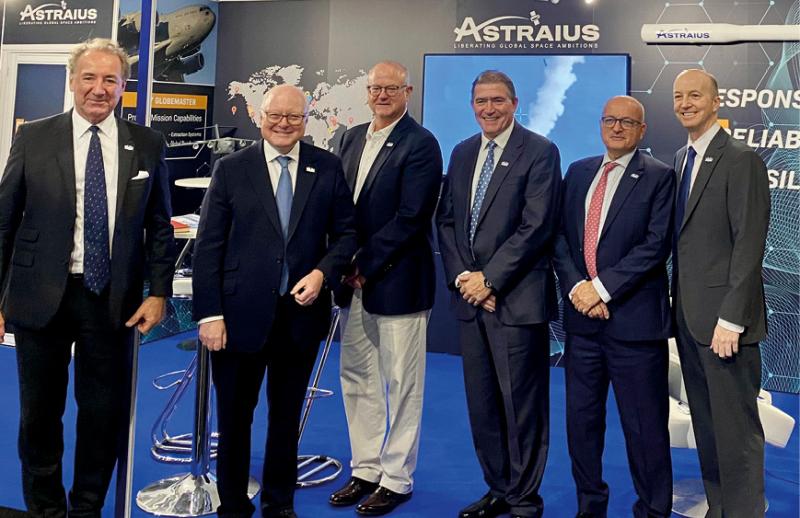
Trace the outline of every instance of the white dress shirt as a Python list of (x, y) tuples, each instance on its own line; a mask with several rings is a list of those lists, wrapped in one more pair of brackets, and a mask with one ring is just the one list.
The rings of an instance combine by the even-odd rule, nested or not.
[[(588, 217), (589, 208), (592, 197), (602, 176), (602, 172), (606, 165), (611, 162), (616, 162), (618, 165), (609, 171), (601, 211), (599, 224), (598, 243), (602, 235), (602, 232), (606, 217), (615, 193), (627, 167), (629, 164), (635, 152), (635, 150), (614, 160), (609, 157), (607, 153), (604, 156), (600, 167), (597, 171), (587, 193), (585, 200), (585, 217)], [(605, 288), (598, 276), (592, 279), (592, 283), (603, 301), (607, 303), (611, 300), (611, 296)], [(577, 286), (585, 281), (579, 281), (572, 289), (569, 295), (571, 299), (573, 293)]]
[[(686, 145), (693, 147), (697, 155), (696, 155), (691, 173), (689, 196), (690, 196), (699, 170), (702, 164), (709, 145), (719, 131), (724, 131), (719, 124), (715, 122), (710, 128), (694, 141), (689, 137)], [(725, 329), (741, 334), (745, 330), (744, 326), (727, 321), (719, 317), (718, 324)], [(680, 167), (681, 175), (686, 163), (688, 157), (688, 152)]]
[(493, 140), (496, 145), (494, 152), (494, 172), (499, 162), (503, 152), (507, 145), (510, 135), (513, 130), (515, 122), (512, 122), (509, 126), (493, 139), (488, 138), (485, 134), (481, 134), (481, 144), (478, 155), (472, 181), (471, 190), (470, 203), (469, 207), (471, 208), (477, 189), (481, 172), (488, 153), (488, 143)]
[(263, 151), (267, 165), (269, 178), (271, 185), (273, 194), (276, 194), (281, 172), (281, 166), (277, 159), (280, 156), (288, 156), (290, 160), (287, 166), (290, 174), (293, 194), (295, 191), (298, 165), (299, 161), (299, 151), (300, 145), (298, 141), (288, 153), (281, 153), (277, 150), (268, 142), (264, 140)]
[[(72, 127), (75, 181), (76, 193), (76, 208), (73, 241), (73, 247), (70, 259), (69, 271), (73, 274), (83, 274), (84, 246), (84, 197), (86, 165), (92, 133), (89, 128), (93, 125), (73, 109), (72, 114)], [(108, 209), (108, 223), (109, 253), (112, 254), (112, 248), (115, 225), (115, 216), (118, 187), (118, 131), (116, 119), (112, 113), (105, 120), (95, 125), (99, 127), (98, 135), (100, 141), (105, 175), (106, 193)]]
[(379, 130), (375, 130), (375, 121), (373, 120), (369, 126), (365, 138), (365, 145), (360, 160), (354, 189), (353, 198), (354, 203), (356, 203), (363, 187), (370, 170), (380, 150), (395, 127), (402, 117), (402, 116), (391, 124)]

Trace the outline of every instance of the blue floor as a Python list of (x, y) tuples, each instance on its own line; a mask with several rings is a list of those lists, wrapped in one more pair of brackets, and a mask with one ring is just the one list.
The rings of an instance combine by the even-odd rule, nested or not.
[[(396, 517), (455, 517), (459, 509), (484, 494), (486, 490), (472, 447), (467, 417), (460, 358), (442, 354), (428, 354), (422, 435), (414, 497), (390, 515)], [(134, 492), (156, 480), (184, 471), (189, 468), (156, 463), (149, 455), (150, 427), (168, 400), (172, 391), (158, 391), (150, 384), (154, 377), (165, 372), (184, 368), (194, 354), (177, 348), (178, 343), (193, 336), (189, 333), (142, 346), (140, 358), (140, 380), (134, 476)], [(569, 518), (575, 515), (576, 505), (565, 442), (563, 369), (553, 368), (551, 372), (551, 449), (541, 493), (545, 497), (545, 517)], [(13, 349), (0, 348), (0, 459), (4, 468), (0, 472), (0, 507), (23, 508), (16, 445), (18, 414), (16, 366)], [(799, 491), (800, 452), (797, 428), (786, 449), (779, 449), (768, 445), (766, 452), (766, 486), (770, 517), (793, 518), (800, 516)], [(338, 395), (318, 402), (314, 409), (301, 449), (304, 453), (322, 453), (349, 462), (349, 451), (342, 398)], [(609, 516), (626, 518), (635, 499), (624, 453), (624, 443), (614, 402), (610, 397), (605, 462), (605, 477), (611, 488)], [(328, 494), (345, 481), (348, 474), (346, 469), (339, 479), (325, 486), (297, 490), (296, 511), (304, 518), (356, 516), (352, 509), (334, 509), (326, 503)], [(674, 479), (699, 478), (699, 469), (695, 450), (673, 449)], [(262, 402), (255, 417), (251, 473), (260, 473), (263, 453), (266, 412)], [(173, 435), (190, 431), (194, 393), (190, 391), (176, 413), (170, 431)], [(64, 480), (71, 481), (72, 436), (75, 408), (69, 405), (65, 421), (67, 431)], [(320, 386), (338, 390), (338, 349), (335, 344)], [(800, 399), (795, 395), (773, 393), (773, 403), (797, 419)], [(109, 495), (103, 517), (113, 516), (113, 495)], [(134, 506), (133, 517), (150, 516)]]

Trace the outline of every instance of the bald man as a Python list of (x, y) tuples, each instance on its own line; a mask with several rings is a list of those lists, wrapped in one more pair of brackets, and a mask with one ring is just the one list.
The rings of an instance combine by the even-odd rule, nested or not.
[(193, 264), (194, 316), (199, 323), (199, 339), (211, 351), (212, 375), (216, 387), (220, 436), (217, 461), (220, 517), (250, 517), (256, 509), (247, 497), (251, 425), (264, 374), (268, 371), (266, 392), (269, 412), (261, 498), (261, 516), (294, 518), (293, 497), (297, 476), (297, 448), (300, 411), (320, 342), (328, 331), (331, 306), (330, 288), (340, 279), (356, 249), (352, 199), (338, 158), (326, 151), (301, 142), (307, 116), (306, 98), (298, 88), (282, 85), (269, 90), (260, 109), (263, 141), (218, 160), (202, 208)]
[(644, 108), (637, 99), (622, 95), (607, 101), (598, 125), (606, 154), (573, 162), (566, 175), (561, 227), (556, 242), (555, 265), (564, 299), (565, 363), (568, 444), (578, 499), (578, 518), (607, 517), (609, 488), (601, 476), (608, 385), (612, 383), (625, 438), (630, 470), (638, 498), (631, 513), (637, 518), (668, 517), (671, 513), (672, 480), (668, 423), (668, 340), (671, 324), (669, 311), (666, 261), (670, 250), (671, 224), (675, 186), (674, 172), (669, 166), (636, 149), (646, 133)]
[(720, 101), (716, 79), (704, 70), (688, 69), (676, 76), (673, 88), (674, 113), (688, 134), (688, 143), (675, 154), (674, 169), (681, 172), (676, 199), (673, 245), (672, 295), (681, 364), (709, 509), (707, 518), (754, 518), (764, 515), (764, 436), (757, 408), (761, 379), (760, 341), (766, 337), (766, 315), (762, 271), (762, 263), (769, 220), (770, 198), (766, 165), (758, 154), (744, 144), (731, 138), (717, 122)]
[(386, 514), (411, 496), (419, 443), (424, 383), (427, 323), (434, 298), (435, 268), (432, 247), (432, 217), (436, 206), (443, 168), (440, 148), (434, 136), (407, 113), (407, 103), (412, 92), (407, 69), (397, 62), (380, 62), (368, 72), (367, 102), (373, 113), (373, 121), (350, 129), (343, 137), (340, 153), (355, 205), (359, 247), (346, 285), (336, 292), (336, 301), (342, 308), (341, 380), (352, 454), (352, 477), (342, 488), (331, 495), (329, 501), (334, 506), (357, 505), (356, 512), (368, 515)]

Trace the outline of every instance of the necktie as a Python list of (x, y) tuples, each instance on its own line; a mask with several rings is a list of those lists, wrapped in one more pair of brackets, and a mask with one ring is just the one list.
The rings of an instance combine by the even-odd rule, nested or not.
[(109, 282), (110, 276), (110, 262), (108, 216), (108, 210), (105, 175), (102, 152), (97, 126), (90, 126), (91, 135), (85, 170), (84, 199), (84, 286), (95, 294), (100, 294)]
[(687, 156), (685, 165), (681, 176), (675, 210), (674, 231), (674, 244), (677, 245), (677, 239), (685, 214), (685, 210), (690, 191), (691, 183), (691, 179), (694, 162), (697, 154), (694, 148), (690, 146), (687, 150)]
[(289, 276), (288, 263), (286, 256), (286, 252), (289, 223), (293, 198), (293, 192), (290, 174), (288, 167), (291, 158), (287, 156), (278, 156), (276, 160), (278, 161), (281, 167), (281, 171), (275, 195), (281, 227), (284, 239), (284, 259), (282, 263), (281, 279), (279, 290), (280, 295), (284, 295), (288, 289), (288, 280)]
[(488, 152), (480, 173), (478, 184), (472, 206), (470, 218), (469, 238), (472, 245), (476, 231), (481, 209), (494, 169), (494, 149), (497, 144), (492, 140), (487, 143)]
[(674, 215), (673, 234), (672, 267), (672, 273), (673, 279), (677, 279), (678, 273), (678, 262), (677, 245), (681, 227), (684, 219), (686, 206), (690, 192), (692, 171), (694, 163), (697, 153), (693, 147), (689, 146), (687, 150), (686, 162), (682, 173), (678, 190)]
[(609, 162), (604, 166), (601, 176), (591, 197), (586, 219), (584, 233), (584, 257), (588, 273), (591, 278), (597, 277), (596, 256), (597, 246), (599, 237), (600, 225), (603, 203), (607, 186), (609, 173), (618, 165), (616, 162)]

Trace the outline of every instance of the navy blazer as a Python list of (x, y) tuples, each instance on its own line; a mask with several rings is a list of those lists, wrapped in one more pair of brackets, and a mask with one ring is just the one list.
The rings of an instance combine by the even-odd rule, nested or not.
[[(263, 347), (273, 325), (283, 260), (289, 262), (289, 289), (315, 268), (321, 270), (330, 285), (336, 285), (356, 248), (352, 198), (345, 182), (340, 160), (329, 152), (301, 142), (297, 175), (288, 233), (288, 243), (285, 247), (276, 204), (263, 151), (262, 141), (216, 161), (210, 186), (204, 199), (193, 259), (193, 312), (195, 320), (223, 314), (227, 335), (227, 349), (233, 351), (257, 351)], [(297, 342), (306, 343), (322, 339), (328, 331), (331, 305), (330, 290), (324, 286), (317, 300), (308, 307), (297, 306), (288, 328)]]
[[(524, 325), (544, 323), (556, 317), (557, 307), (554, 277), (551, 264), (552, 240), (557, 229), (561, 183), (560, 156), (557, 147), (546, 138), (530, 131), (515, 122), (506, 147), (498, 159), (483, 202), (473, 246), (469, 244), (469, 228), (471, 187), (481, 141), (480, 133), (456, 145), (452, 153), (437, 214), (439, 242), (447, 283), (455, 291), (454, 278), (463, 271), (481, 271), (493, 285), (497, 296), (497, 316), (505, 325)], [(456, 292), (454, 296), (457, 319), (471, 320), (479, 309), (467, 303)]]
[(599, 238), (596, 257), (598, 276), (611, 297), (608, 307), (611, 316), (609, 320), (593, 319), (579, 313), (569, 301), (568, 293), (581, 279), (589, 279), (584, 258), (585, 200), (591, 184), (602, 163), (603, 156), (586, 158), (571, 164), (566, 174), (560, 230), (556, 240), (554, 262), (563, 297), (565, 332), (577, 334), (604, 332), (614, 339), (632, 341), (667, 339), (671, 334), (666, 261), (670, 253), (675, 189), (675, 172), (666, 164), (636, 150), (622, 177), (612, 200)]
[[(72, 116), (69, 112), (22, 125), (16, 135), (0, 186), (0, 285), (3, 315), (12, 324), (31, 329), (40, 329), (49, 323), (58, 309), (67, 285), (70, 258), (74, 243), (74, 229), (76, 206)], [(111, 252), (111, 276), (109, 288), (109, 314), (113, 327), (121, 327), (142, 302), (144, 280), (149, 280), (149, 295), (166, 297), (171, 296), (176, 252), (170, 218), (169, 174), (165, 160), (165, 142), (162, 134), (149, 128), (118, 119), (118, 174), (115, 224)]]
[[(432, 242), (432, 220), (440, 189), (443, 167), (440, 147), (434, 136), (406, 113), (398, 122), (384, 143), (368, 173), (356, 204), (356, 225), (359, 249), (352, 263), (367, 280), (362, 292), (363, 307), (371, 314), (392, 315), (408, 314), (432, 309), (435, 290), (435, 271)], [(369, 123), (349, 129), (343, 137), (340, 153), (349, 187), (354, 189)], [(344, 284), (335, 293), (336, 303), (343, 307), (349, 306), (353, 289)]]

